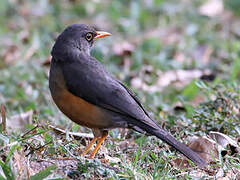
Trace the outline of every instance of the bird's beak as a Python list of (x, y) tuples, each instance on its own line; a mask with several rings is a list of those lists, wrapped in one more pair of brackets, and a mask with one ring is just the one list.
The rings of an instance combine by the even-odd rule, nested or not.
[(110, 36), (111, 34), (107, 32), (99, 31), (97, 31), (97, 34), (94, 39), (95, 40), (99, 38), (105, 37), (106, 36)]

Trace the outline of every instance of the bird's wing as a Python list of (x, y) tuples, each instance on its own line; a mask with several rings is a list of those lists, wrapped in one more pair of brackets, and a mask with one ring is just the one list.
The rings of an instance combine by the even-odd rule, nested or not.
[(86, 55), (82, 55), (77, 58), (82, 58), (81, 61), (71, 61), (71, 63), (64, 61), (62, 66), (62, 69), (66, 85), (69, 91), (76, 96), (80, 97), (85, 100), (93, 104), (101, 107), (135, 119), (152, 126), (153, 128), (158, 126), (149, 116), (144, 108), (140, 102), (130, 90), (122, 84), (113, 78), (98, 61), (91, 57)]
[(124, 87), (129, 94), (141, 108), (149, 118), (151, 118), (146, 110), (143, 106), (138, 98), (129, 88), (125, 86), (122, 82), (118, 81), (119, 84)]

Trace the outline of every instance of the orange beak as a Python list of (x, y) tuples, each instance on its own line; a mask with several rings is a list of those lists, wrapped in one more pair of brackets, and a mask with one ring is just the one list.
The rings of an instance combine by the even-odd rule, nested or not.
[(110, 36), (111, 34), (107, 32), (99, 31), (97, 31), (97, 34), (94, 39), (95, 40), (99, 38), (105, 37), (106, 36)]

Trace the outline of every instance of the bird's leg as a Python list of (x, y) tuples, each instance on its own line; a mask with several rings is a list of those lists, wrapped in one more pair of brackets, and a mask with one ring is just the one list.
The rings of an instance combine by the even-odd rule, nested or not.
[(106, 133), (103, 134), (101, 138), (99, 138), (99, 140), (95, 148), (92, 153), (91, 152), (90, 158), (94, 158), (96, 153), (97, 153), (97, 152), (101, 145), (104, 141), (108, 135), (108, 133), (109, 132), (105, 131)]
[(81, 154), (83, 156), (87, 154), (94, 143), (96, 142), (97, 138), (98, 137), (94, 137), (89, 144)]

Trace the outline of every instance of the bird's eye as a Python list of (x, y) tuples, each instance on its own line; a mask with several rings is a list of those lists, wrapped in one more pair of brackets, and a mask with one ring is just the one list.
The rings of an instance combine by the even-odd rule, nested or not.
[(87, 33), (85, 37), (87, 41), (91, 41), (93, 38), (93, 34), (91, 33)]

